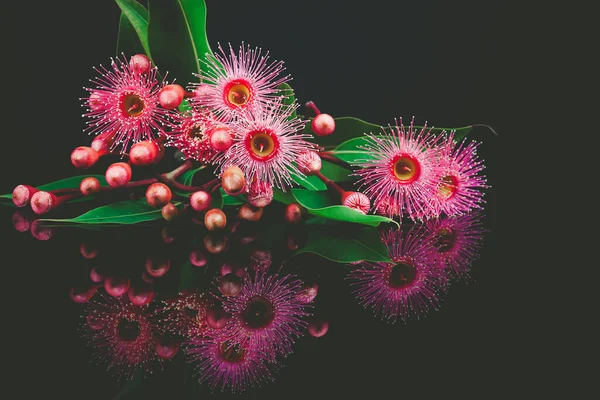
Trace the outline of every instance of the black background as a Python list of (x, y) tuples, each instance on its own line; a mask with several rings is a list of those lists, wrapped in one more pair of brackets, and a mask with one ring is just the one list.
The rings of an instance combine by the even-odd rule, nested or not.
[[(441, 395), (482, 398), (541, 390), (535, 385), (545, 379), (545, 357), (527, 326), (539, 316), (526, 313), (535, 306), (517, 295), (526, 284), (513, 272), (523, 266), (510, 255), (520, 202), (515, 193), (526, 184), (515, 180), (513, 166), (524, 156), (525, 133), (535, 130), (536, 122), (529, 119), (535, 107), (531, 94), (536, 72), (528, 63), (544, 45), (524, 7), (504, 2), (457, 2), (437, 1), (401, 2), (371, 1), (358, 8), (347, 2), (320, 1), (236, 2), (208, 0), (208, 36), (214, 50), (217, 42), (237, 44), (241, 41), (270, 50), (273, 57), (284, 60), (300, 103), (311, 100), (332, 116), (353, 116), (384, 125), (400, 117), (439, 126), (462, 126), (475, 123), (488, 124), (500, 134), (496, 136), (484, 128), (476, 129), (472, 137), (483, 142), (481, 153), (486, 161), (489, 184), (486, 226), (489, 230), (481, 259), (475, 266), (476, 283), (454, 285), (441, 311), (405, 326), (381, 324), (352, 300), (341, 270), (327, 272), (329, 310), (332, 326), (328, 335), (320, 339), (304, 338), (275, 382), (247, 394), (266, 398), (394, 395), (427, 398)], [(21, 183), (36, 185), (77, 174), (68, 157), (74, 147), (88, 144), (79, 98), (88, 79), (94, 77), (93, 65), (106, 64), (115, 53), (119, 9), (111, 0), (73, 2), (13, 2), (3, 6), (2, 48), (3, 124), (0, 192), (5, 193)], [(120, 388), (105, 372), (91, 365), (75, 327), (81, 308), (68, 299), (69, 281), (79, 259), (77, 242), (40, 242), (13, 230), (10, 222), (11, 210), (2, 210), (4, 275), (3, 306), (4, 363), (8, 369), (3, 387), (21, 392), (16, 398), (34, 398), (42, 394), (62, 398), (112, 398)], [(164, 384), (160, 390), (145, 394), (145, 398), (157, 398), (177, 389)]]

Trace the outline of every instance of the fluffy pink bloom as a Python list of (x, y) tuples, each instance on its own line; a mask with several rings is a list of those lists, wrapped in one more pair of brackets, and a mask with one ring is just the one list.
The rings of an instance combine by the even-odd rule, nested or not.
[(431, 238), (423, 234), (422, 230), (418, 229), (403, 235), (400, 230), (391, 230), (384, 234), (383, 241), (387, 247), (392, 263), (378, 262), (364, 262), (349, 274), (349, 278), (353, 280), (354, 292), (363, 306), (372, 308), (375, 314), (390, 322), (395, 322), (399, 319), (405, 321), (412, 315), (419, 317), (423, 316), (431, 309), (439, 309), (441, 294), (445, 291), (447, 283), (445, 271), (437, 266), (435, 254), (432, 250), (431, 243)]
[(302, 282), (292, 275), (280, 277), (259, 272), (253, 275), (249, 274), (244, 278), (244, 282), (241, 292), (235, 296), (227, 297), (223, 300), (223, 309), (232, 316), (223, 329), (223, 335), (235, 344), (248, 345), (264, 353), (272, 360), (278, 355), (286, 355), (292, 352), (292, 345), (295, 338), (303, 334), (307, 324), (303, 319), (309, 314), (305, 311), (306, 305), (299, 300), (299, 294), (303, 291)]
[(261, 49), (252, 49), (242, 44), (237, 55), (230, 44), (228, 56), (220, 45), (217, 53), (207, 55), (208, 73), (199, 77), (203, 80), (201, 94), (192, 100), (201, 104), (218, 114), (227, 114), (231, 116), (238, 116), (241, 111), (252, 109), (259, 105), (265, 106), (271, 104), (277, 97), (277, 86), (290, 80), (289, 76), (279, 76), (284, 71), (283, 62), (277, 61), (269, 62), (268, 52), (263, 54)]
[(167, 146), (176, 148), (183, 153), (184, 159), (191, 159), (202, 162), (211, 162), (218, 153), (210, 144), (210, 137), (212, 130), (221, 124), (213, 115), (198, 108), (195, 108), (191, 111), (177, 116), (171, 130), (168, 134), (168, 139)]
[(240, 344), (234, 344), (220, 335), (198, 336), (187, 343), (186, 351), (189, 361), (194, 365), (201, 383), (206, 383), (212, 390), (229, 388), (232, 392), (241, 392), (252, 386), (257, 386), (264, 382), (274, 380), (273, 374), (278, 368), (278, 364), (271, 362), (267, 362), (265, 355), (250, 343)]
[(367, 143), (364, 148), (368, 158), (357, 163), (359, 169), (355, 172), (360, 178), (358, 182), (365, 194), (371, 198), (375, 210), (386, 210), (390, 217), (405, 214), (414, 219), (438, 214), (437, 190), (441, 169), (439, 163), (439, 151), (433, 146), (437, 140), (425, 127), (418, 133), (414, 127), (414, 120), (406, 130), (400, 119), (400, 124), (389, 128), (390, 132), (384, 132), (378, 136), (371, 134), (367, 136)]
[(141, 368), (144, 373), (152, 372), (153, 364), (158, 361), (155, 351), (154, 335), (156, 331), (156, 323), (147, 306), (135, 306), (124, 296), (117, 298), (103, 296), (101, 301), (88, 303), (85, 316), (86, 321), (84, 335), (88, 342), (95, 350), (95, 356), (99, 362), (107, 364), (109, 370), (113, 370), (118, 377), (132, 378), (137, 368)]
[(482, 226), (482, 214), (478, 212), (473, 212), (453, 217), (442, 217), (438, 219), (432, 219), (426, 222), (426, 228), (433, 236), (434, 240), (433, 242), (437, 257), (441, 267), (450, 269), (452, 275), (461, 278), (468, 278), (471, 264), (479, 257), (479, 251), (481, 247), (485, 231)]
[(448, 215), (455, 215), (465, 213), (475, 209), (481, 209), (483, 201), (483, 189), (487, 188), (486, 180), (482, 173), (484, 166), (482, 161), (477, 156), (477, 148), (480, 143), (472, 142), (465, 142), (457, 143), (453, 140), (454, 134), (450, 133), (440, 146), (441, 152), (441, 163), (443, 170), (438, 185), (437, 196), (439, 200), (441, 210)]
[(243, 118), (236, 120), (232, 126), (234, 131), (234, 143), (227, 152), (216, 158), (214, 162), (222, 165), (222, 171), (229, 165), (235, 165), (242, 169), (248, 182), (252, 182), (256, 179), (270, 186), (275, 186), (283, 190), (291, 185), (291, 173), (302, 175), (297, 168), (294, 163), (299, 154), (312, 147), (310, 143), (306, 141), (311, 135), (299, 133), (306, 123), (298, 118), (290, 118), (293, 107), (283, 106), (279, 104), (272, 108), (258, 107), (244, 114)]
[(151, 139), (163, 132), (163, 127), (168, 121), (169, 111), (160, 107), (158, 101), (158, 93), (165, 82), (159, 83), (156, 77), (157, 69), (153, 68), (143, 75), (131, 70), (128, 60), (112, 59), (111, 64), (112, 70), (101, 66), (95, 70), (101, 75), (91, 82), (97, 87), (85, 89), (90, 93), (90, 97), (82, 99), (89, 111), (83, 115), (89, 118), (87, 132), (94, 134), (101, 133), (115, 139), (113, 147), (122, 146), (122, 152), (127, 151), (129, 145), (138, 141)]
[(162, 316), (161, 321), (161, 330), (165, 333), (171, 335), (176, 335), (191, 338), (205, 333), (209, 328), (207, 320), (208, 310), (214, 303), (211, 297), (203, 293), (195, 291), (181, 293), (173, 299), (170, 299), (164, 302), (157, 312)]

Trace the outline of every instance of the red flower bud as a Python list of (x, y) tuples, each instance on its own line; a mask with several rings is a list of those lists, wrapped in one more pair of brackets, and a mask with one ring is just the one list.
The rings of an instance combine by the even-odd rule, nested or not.
[(204, 191), (198, 191), (193, 193), (190, 197), (190, 205), (194, 210), (200, 212), (205, 211), (210, 208), (211, 204), (211, 198), (210, 194)]
[(315, 134), (319, 136), (325, 136), (329, 135), (333, 133), (335, 129), (335, 120), (328, 114), (321, 113), (315, 117), (312, 122), (312, 129)]
[(71, 161), (73, 165), (77, 168), (87, 169), (96, 163), (99, 159), (99, 155), (97, 151), (90, 147), (82, 146), (75, 148), (71, 154)]
[(87, 177), (82, 180), (80, 184), (80, 189), (81, 193), (85, 196), (92, 194), (93, 194), (99, 191), (101, 186), (100, 182), (97, 178), (93, 177)]
[(221, 209), (213, 208), (206, 213), (204, 219), (204, 223), (206, 227), (209, 231), (219, 230), (225, 228), (227, 221), (226, 216)]
[(227, 127), (216, 127), (211, 133), (210, 140), (210, 144), (212, 148), (218, 151), (223, 152), (227, 150), (232, 146), (233, 142), (233, 137), (231, 129)]
[(235, 196), (239, 195), (245, 192), (246, 190), (245, 176), (243, 172), (239, 167), (235, 166), (229, 166), (223, 173), (221, 180), (222, 180), (222, 188), (228, 195)]
[(16, 207), (24, 207), (28, 205), (32, 197), (38, 190), (38, 189), (28, 185), (19, 185), (13, 190), (12, 197), (13, 202)]
[(174, 109), (178, 107), (181, 103), (185, 95), (185, 90), (179, 85), (175, 84), (171, 84), (163, 87), (160, 91), (158, 97), (159, 102), (162, 107), (168, 109)]
[(172, 203), (169, 203), (162, 207), (161, 212), (162, 215), (164, 219), (168, 221), (172, 221), (174, 219), (179, 215), (179, 211), (177, 207)]
[(285, 215), (285, 220), (289, 223), (294, 224), (300, 222), (302, 218), (302, 210), (301, 206), (297, 203), (291, 203), (286, 207), (284, 217)]
[(132, 71), (138, 74), (144, 74), (149, 71), (151, 67), (151, 63), (148, 57), (142, 54), (137, 54), (132, 56), (130, 60), (129, 65)]
[(171, 201), (172, 195), (171, 191), (168, 186), (162, 183), (154, 183), (148, 187), (145, 195), (147, 203), (152, 207), (157, 208), (161, 208), (166, 205)]
[(126, 185), (130, 181), (132, 173), (131, 168), (127, 163), (122, 162), (118, 162), (111, 165), (106, 169), (105, 177), (108, 183), (112, 187), (120, 187)]
[(159, 147), (155, 142), (151, 141), (141, 141), (134, 144), (131, 148), (129, 154), (129, 158), (132, 164), (138, 166), (146, 166), (152, 164), (155, 160), (159, 152)]
[(250, 204), (245, 204), (241, 206), (238, 214), (240, 219), (254, 222), (259, 221), (263, 213), (263, 208), (256, 207)]

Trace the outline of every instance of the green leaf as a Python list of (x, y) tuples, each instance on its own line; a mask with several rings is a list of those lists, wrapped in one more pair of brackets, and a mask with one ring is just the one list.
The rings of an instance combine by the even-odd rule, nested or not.
[[(294, 91), (288, 83), (283, 83), (277, 86), (278, 92), (277, 96), (283, 96), (282, 104), (286, 106), (294, 106), (296, 100)], [(290, 117), (291, 119), (297, 116), (295, 108)]]
[[(70, 189), (79, 188), (81, 182), (84, 178), (89, 177), (93, 177), (97, 178), (102, 186), (108, 186), (104, 176), (102, 175), (81, 175), (67, 178), (46, 184), (36, 187), (40, 190), (49, 191), (60, 189)], [(12, 193), (0, 195), (0, 199), (8, 199), (12, 200)], [(85, 199), (89, 199), (89, 197), (85, 197), (77, 200), (81, 201)]]
[[(342, 143), (334, 149), (331, 153), (340, 159), (350, 164), (354, 164), (358, 162), (366, 161), (375, 159), (372, 151), (365, 150), (364, 146), (372, 142), (367, 136), (363, 135), (348, 140)], [(465, 138), (469, 132), (473, 129), (471, 125), (466, 127), (463, 127), (454, 129), (455, 135), (454, 137), (455, 141), (459, 141)], [(433, 132), (441, 133), (443, 130), (447, 131), (454, 130), (451, 128), (434, 128)], [(385, 136), (377, 135), (380, 138), (385, 138)], [(414, 127), (417, 129), (421, 129), (423, 127)]]
[(195, 174), (207, 167), (205, 166), (200, 166), (200, 167), (190, 170), (189, 170), (182, 174), (180, 178), (179, 177), (180, 182), (184, 184), (184, 185), (191, 186), (194, 178)]
[(322, 164), (321, 173), (328, 178), (336, 182), (340, 182), (353, 180), (355, 178), (350, 174), (352, 174), (352, 170), (341, 167), (326, 160), (322, 160)]
[(149, 46), (155, 62), (161, 69), (166, 70), (175, 77), (182, 81), (184, 86), (190, 80), (192, 73), (200, 74), (207, 69), (206, 65), (200, 61), (206, 59), (206, 53), (212, 53), (208, 41), (206, 33), (206, 6), (204, 0), (149, 0), (148, 5), (150, 16), (148, 27)]
[(331, 228), (322, 225), (313, 227), (308, 230), (308, 240), (305, 246), (295, 252), (294, 255), (305, 253), (313, 253), (333, 261), (343, 263), (347, 263), (359, 261), (390, 262), (390, 260), (386, 246), (382, 243), (378, 230), (372, 227), (362, 227), (359, 229), (340, 229), (339, 226)]
[(280, 202), (287, 205), (296, 202), (295, 198), (294, 197), (290, 191), (286, 192), (281, 191), (280, 189), (274, 188), (273, 191), (274, 195), (273, 196), (273, 200)]
[[(129, 21), (130, 25), (135, 31), (142, 47), (147, 56), (152, 60), (149, 44), (149, 35), (148, 31), (149, 23), (149, 13), (143, 5), (133, 0), (114, 0), (117, 4)], [(121, 34), (122, 24), (120, 24), (119, 40), (118, 43), (121, 42)], [(125, 39), (126, 35), (123, 40), (132, 40), (130, 39)], [(118, 50), (121, 45), (118, 44)]]
[[(81, 224), (134, 224), (142, 222), (146, 222), (162, 218), (161, 209), (154, 208), (148, 205), (145, 199), (139, 199), (137, 200), (128, 200), (114, 203), (96, 208), (77, 217), (68, 219), (42, 219), (42, 221)], [(174, 202), (173, 204), (180, 208), (181, 202)]]
[(135, 30), (126, 15), (122, 12), (120, 16), (116, 50), (116, 56), (120, 57), (122, 53), (129, 56), (146, 52)]
[(334, 205), (329, 194), (324, 191), (318, 192), (299, 189), (292, 189), (292, 192), (297, 202), (308, 210), (309, 214), (333, 220), (360, 224), (372, 226), (377, 226), (381, 223), (393, 223), (399, 226), (397, 222), (389, 218), (377, 215), (363, 214), (358, 211), (342, 205)]
[(307, 176), (296, 174), (298, 173), (291, 172), (291, 177), (293, 181), (299, 185), (304, 187), (309, 190), (318, 191), (326, 190), (327, 186), (316, 176)]
[(217, 191), (215, 191), (211, 193), (211, 208), (215, 208), (222, 209), (223, 207), (223, 198), (224, 192), (222, 192), (222, 188), (221, 188)]
[(222, 188), (220, 188), (220, 192), (222, 199), (222, 206), (233, 206), (245, 204), (247, 202), (245, 196), (242, 195), (238, 196), (230, 196), (226, 194)]
[[(333, 134), (326, 136), (318, 137), (318, 144), (324, 146), (332, 146), (349, 140), (355, 138), (363, 137), (367, 133), (377, 134), (383, 131), (389, 131), (389, 126), (382, 126), (375, 124), (353, 117), (340, 117), (335, 118), (336, 128)], [(473, 129), (473, 125), (457, 128), (441, 128), (436, 127), (432, 128), (432, 133), (438, 134), (444, 131), (448, 132), (455, 131), (455, 140), (461, 140)], [(312, 123), (307, 123), (304, 129), (304, 133), (314, 134), (312, 130)], [(415, 129), (422, 129), (422, 126), (415, 126)]]

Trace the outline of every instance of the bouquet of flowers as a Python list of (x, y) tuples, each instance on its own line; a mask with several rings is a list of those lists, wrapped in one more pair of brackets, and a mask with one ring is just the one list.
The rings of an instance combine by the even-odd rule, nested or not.
[[(170, 226), (190, 222), (196, 231), (208, 231), (203, 244), (210, 255), (222, 254), (226, 246), (218, 235), (236, 235), (240, 223), (266, 223), (276, 233), (275, 224), (308, 227), (306, 243), (289, 242), (285, 245), (296, 254), (313, 252), (330, 260), (354, 265), (349, 275), (358, 301), (389, 322), (417, 317), (438, 306), (450, 276), (465, 276), (482, 239), (481, 214), (486, 184), (483, 161), (477, 156), (478, 143), (465, 138), (476, 125), (452, 129), (430, 127), (400, 118), (384, 126), (349, 117), (334, 117), (320, 111), (312, 100), (299, 105), (283, 62), (273, 60), (268, 52), (245, 44), (210, 47), (206, 32), (206, 6), (203, 0), (149, 1), (149, 10), (134, 0), (114, 0), (121, 10), (117, 55), (108, 66), (98, 66), (82, 101), (90, 144), (73, 149), (70, 160), (75, 168), (100, 172), (82, 174), (43, 185), (20, 185), (0, 198), (29, 209), (39, 218), (31, 225), (21, 213), (12, 218), (18, 230), (29, 230), (43, 240), (52, 235), (42, 227), (56, 224), (97, 225), (131, 225), (163, 220)], [(137, 368), (148, 369), (156, 362), (173, 358), (182, 342), (203, 383), (236, 391), (272, 378), (279, 358), (292, 352), (292, 342), (305, 331), (318, 338), (328, 330), (326, 321), (306, 321), (318, 287), (293, 275), (280, 276), (267, 272), (272, 261), (268, 252), (253, 252), (243, 269), (222, 261), (217, 286), (203, 291), (184, 283), (175, 294), (157, 304), (152, 284), (168, 272), (170, 263), (146, 262), (140, 287), (113, 272), (103, 273), (94, 267), (89, 274), (94, 284), (70, 290), (73, 301), (86, 304), (85, 331), (89, 342), (119, 375), (131, 378)], [(206, 252), (193, 250), (186, 265), (190, 268), (207, 266)], [(68, 215), (70, 207), (83, 207), (94, 204), (79, 215)], [(102, 301), (90, 301), (102, 285)], [(95, 258), (95, 253), (81, 250), (85, 258)]]

